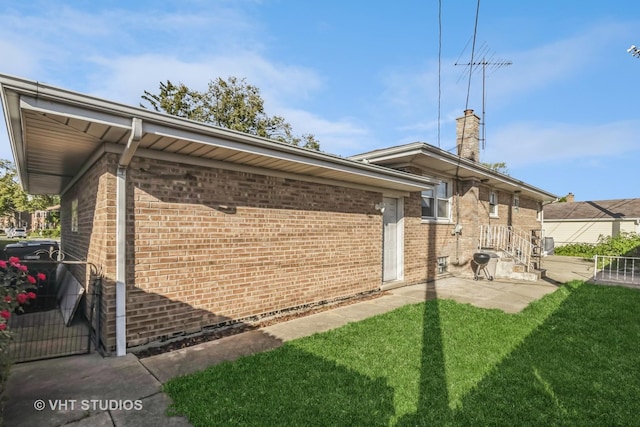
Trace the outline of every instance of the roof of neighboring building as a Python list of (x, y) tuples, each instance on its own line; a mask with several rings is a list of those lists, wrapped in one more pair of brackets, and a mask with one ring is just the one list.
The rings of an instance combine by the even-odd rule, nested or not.
[(556, 200), (557, 196), (551, 193), (509, 176), (495, 171), (479, 163), (451, 153), (429, 144), (422, 142), (417, 142), (408, 144), (377, 150), (349, 157), (350, 159), (392, 167), (416, 166), (433, 174), (440, 177), (457, 177), (461, 179), (476, 179), (483, 184), (496, 189), (523, 195), (541, 202), (546, 202)]
[(440, 182), (436, 178), (416, 175), (373, 164), (368, 164), (251, 135), (193, 121), (138, 107), (134, 107), (55, 87), (35, 81), (0, 74), (0, 94), (16, 168), (23, 188), (30, 194), (64, 194), (86, 171), (89, 166), (106, 153), (118, 154), (120, 166), (126, 167), (134, 155), (182, 163), (249, 172), (264, 175), (286, 177), (342, 186), (349, 186), (391, 195), (421, 190)]
[(635, 219), (640, 218), (640, 199), (617, 199), (613, 200), (588, 201), (576, 202), (561, 202), (548, 204), (543, 207), (545, 221), (552, 220), (616, 219)]

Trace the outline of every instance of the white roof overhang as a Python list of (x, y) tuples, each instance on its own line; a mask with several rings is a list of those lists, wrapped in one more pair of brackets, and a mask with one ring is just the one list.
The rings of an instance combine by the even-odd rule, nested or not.
[(419, 142), (378, 150), (350, 157), (351, 160), (365, 161), (389, 167), (405, 167), (410, 166), (417, 167), (431, 175), (441, 178), (456, 178), (462, 180), (475, 180), (482, 184), (495, 189), (522, 195), (541, 202), (556, 200), (557, 196), (507, 175), (499, 173), (476, 162), (466, 159), (425, 143)]
[[(369, 164), (294, 146), (267, 139), (204, 124), (137, 107), (129, 106), (57, 88), (37, 82), (0, 74), (0, 93), (16, 168), (22, 185), (27, 192), (33, 194), (61, 194), (86, 168), (88, 164), (105, 151), (124, 153), (121, 162), (133, 155), (143, 155), (165, 159), (232, 169), (245, 168), (265, 174), (277, 174), (309, 180), (374, 190), (389, 194), (419, 191), (439, 181), (433, 178), (418, 176), (377, 165)], [(127, 149), (137, 129), (135, 144)]]

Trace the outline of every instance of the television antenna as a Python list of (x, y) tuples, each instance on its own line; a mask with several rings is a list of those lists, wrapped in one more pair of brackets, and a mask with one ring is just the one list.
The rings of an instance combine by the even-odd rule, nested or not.
[[(489, 47), (484, 42), (480, 48), (480, 53), (478, 56), (482, 58), (481, 60), (477, 61), (471, 60), (474, 62), (462, 63), (458, 62), (460, 58), (455, 62), (454, 66), (465, 66), (465, 70), (461, 74), (458, 80), (458, 82), (466, 75), (472, 74), (481, 69), (482, 75), (482, 110), (481, 123), (482, 133), (481, 138), (483, 151), (485, 149), (486, 141), (486, 128), (485, 124), (486, 104), (486, 82), (487, 72), (491, 74), (499, 69), (512, 65), (512, 61), (497, 59), (495, 57), (495, 53), (489, 51)], [(468, 47), (464, 47), (463, 54), (466, 49)]]

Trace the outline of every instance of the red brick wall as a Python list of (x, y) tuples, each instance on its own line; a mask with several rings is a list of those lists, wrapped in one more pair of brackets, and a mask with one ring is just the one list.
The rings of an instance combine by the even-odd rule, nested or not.
[(421, 193), (411, 193), (410, 197), (404, 199), (404, 279), (407, 284), (411, 284), (424, 282), (428, 276), (429, 259), (433, 256), (433, 250), (429, 246), (428, 242), (427, 229), (421, 226)]
[(541, 230), (541, 224), (537, 217), (540, 210), (540, 203), (528, 198), (520, 196), (519, 199), (519, 208), (516, 212), (514, 208), (512, 224), (516, 230), (518, 230), (526, 234), (530, 234), (532, 230)]
[(510, 225), (517, 231), (526, 235), (530, 235), (531, 230), (539, 230), (541, 226), (538, 217), (539, 202), (523, 196), (519, 195), (519, 209), (513, 207), (514, 193), (492, 190), (498, 194), (498, 217), (489, 217), (489, 195), (490, 189), (486, 187), (480, 187), (480, 199), (481, 207), (480, 224), (501, 225)]
[[(128, 170), (127, 264), (127, 344), (133, 346), (184, 332), (194, 332), (221, 322), (258, 315), (307, 304), (350, 296), (379, 288), (382, 274), (382, 217), (374, 205), (382, 201), (382, 195), (378, 193), (266, 176), (135, 158)], [(117, 156), (109, 154), (100, 159), (62, 199), (62, 248), (74, 258), (87, 259), (100, 267), (105, 277), (103, 285), (102, 330), (103, 342), (108, 351), (115, 348), (115, 196)], [(71, 232), (71, 203), (76, 197), (78, 201), (79, 220), (78, 232)], [(75, 275), (81, 279), (84, 272)]]
[[(135, 158), (128, 171), (127, 286), (127, 343), (132, 346), (184, 332), (193, 332), (218, 323), (374, 290), (380, 286), (382, 259), (382, 217), (374, 205), (382, 201), (382, 194), (378, 193), (266, 176)], [(471, 273), (470, 259), (477, 246), (479, 224), (509, 224), (525, 230), (540, 228), (536, 218), (538, 203), (520, 196), (520, 210), (512, 209), (512, 194), (499, 192), (499, 218), (488, 218), (488, 189), (473, 181), (459, 182), (458, 197), (452, 196), (452, 222), (446, 223), (422, 221), (420, 192), (404, 199), (405, 277), (406, 284), (420, 283), (437, 277), (437, 257), (448, 256), (450, 272)], [(109, 154), (102, 157), (61, 200), (62, 248), (70, 257), (89, 261), (99, 267), (104, 276), (100, 324), (103, 343), (107, 349), (115, 348), (115, 198), (117, 156)], [(79, 211), (78, 232), (71, 232), (71, 202), (77, 198)], [(86, 268), (74, 268), (74, 274), (81, 280), (89, 275)], [(463, 233), (452, 235), (458, 211)]]
[(382, 200), (382, 194), (246, 173), (181, 165), (136, 158), (128, 171), (134, 200), (129, 223), (129, 284), (127, 312), (128, 344), (135, 345), (183, 331), (193, 332), (226, 320), (262, 314), (311, 303), (348, 296), (379, 288), (381, 279), (382, 219), (374, 205)]
[[(451, 222), (423, 221), (421, 217), (421, 193), (412, 193), (411, 197), (405, 200), (405, 280), (410, 284), (434, 280), (438, 274), (437, 265), (438, 257), (448, 257), (448, 272), (459, 272), (470, 268), (469, 264), (472, 255), (477, 247), (479, 215), (478, 188), (471, 181), (461, 181), (456, 191), (454, 182), (454, 194), (451, 200)], [(456, 236), (453, 232), (457, 221), (458, 212), (460, 217), (459, 222), (462, 226), (462, 232)], [(458, 198), (455, 193), (459, 194)]]
[[(93, 319), (94, 327), (100, 326), (100, 335), (103, 345), (108, 348), (115, 345), (115, 193), (115, 169), (117, 162), (115, 155), (105, 155), (61, 198), (61, 248), (67, 260), (86, 261), (93, 264), (104, 277), (102, 284), (102, 305), (99, 311), (101, 317)], [(75, 276), (83, 285), (89, 283), (91, 268), (81, 264), (68, 266)], [(72, 203), (74, 199), (78, 201), (78, 224), (77, 231), (71, 231)], [(88, 288), (85, 307), (90, 307), (94, 292), (93, 288)]]
[[(478, 249), (479, 225), (513, 225), (515, 229), (529, 236), (532, 230), (541, 228), (537, 218), (538, 203), (533, 200), (520, 196), (520, 207), (517, 211), (512, 207), (514, 194), (495, 190), (498, 196), (498, 217), (489, 217), (489, 188), (482, 186), (476, 181), (460, 181), (456, 190), (454, 182), (454, 194), (451, 200), (451, 222), (447, 223), (431, 221), (422, 221), (421, 216), (420, 193), (412, 193), (410, 198), (405, 199), (405, 281), (410, 284), (434, 280), (437, 276), (437, 257), (448, 257), (448, 272), (468, 275), (473, 274), (472, 254)], [(457, 235), (453, 233), (459, 215), (462, 232)], [(460, 204), (459, 210), (456, 203)]]

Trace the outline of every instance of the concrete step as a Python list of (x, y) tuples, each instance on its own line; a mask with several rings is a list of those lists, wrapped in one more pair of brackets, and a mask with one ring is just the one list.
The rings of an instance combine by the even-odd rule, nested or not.
[(517, 262), (512, 258), (502, 257), (497, 260), (496, 264), (495, 277), (497, 278), (521, 280), (534, 281), (540, 280), (544, 275), (544, 270), (537, 270), (527, 271), (525, 266)]

